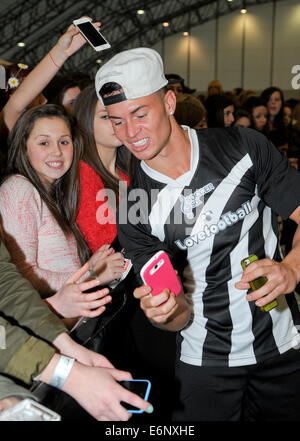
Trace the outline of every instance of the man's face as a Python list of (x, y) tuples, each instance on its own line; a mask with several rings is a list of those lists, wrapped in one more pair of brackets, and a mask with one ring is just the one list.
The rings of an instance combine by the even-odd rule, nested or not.
[(150, 160), (157, 156), (163, 149), (166, 145), (171, 134), (170, 112), (174, 112), (176, 104), (176, 97), (172, 91), (168, 91), (165, 96), (160, 92), (144, 97), (113, 104), (106, 107), (109, 116), (112, 122), (116, 136), (139, 160)]

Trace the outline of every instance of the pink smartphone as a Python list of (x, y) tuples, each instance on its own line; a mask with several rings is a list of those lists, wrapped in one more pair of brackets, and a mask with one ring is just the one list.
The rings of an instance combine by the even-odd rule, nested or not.
[(162, 292), (166, 287), (177, 296), (181, 290), (181, 286), (171, 262), (166, 252), (162, 251), (159, 251), (143, 266), (140, 272), (141, 277), (144, 283), (152, 288), (151, 295), (154, 296)]

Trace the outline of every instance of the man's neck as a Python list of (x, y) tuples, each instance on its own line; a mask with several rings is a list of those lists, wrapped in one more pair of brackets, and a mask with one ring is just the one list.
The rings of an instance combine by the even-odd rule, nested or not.
[(181, 128), (177, 123), (172, 121), (172, 131), (169, 139), (166, 145), (160, 153), (154, 158), (150, 160), (146, 160), (145, 162), (150, 168), (171, 178), (176, 179), (185, 173), (190, 170), (191, 146), (188, 131)]

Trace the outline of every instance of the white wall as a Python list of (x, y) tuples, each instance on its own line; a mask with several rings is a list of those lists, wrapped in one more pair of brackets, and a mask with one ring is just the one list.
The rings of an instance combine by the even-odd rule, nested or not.
[(282, 88), (287, 98), (291, 96), (300, 99), (300, 89), (296, 90), (292, 88), (291, 80), (294, 76), (291, 72), (292, 66), (300, 64), (300, 0), (285, 0), (276, 3), (273, 35), (273, 3), (259, 5), (248, 7), (248, 14), (242, 14), (238, 11), (193, 28), (189, 37), (185, 37), (180, 33), (167, 38), (155, 46), (164, 58), (165, 73), (177, 73), (185, 78), (185, 83), (199, 91), (205, 92), (209, 81), (218, 78), (222, 83), (225, 90), (231, 90), (236, 87), (242, 87), (259, 91), (272, 85)]

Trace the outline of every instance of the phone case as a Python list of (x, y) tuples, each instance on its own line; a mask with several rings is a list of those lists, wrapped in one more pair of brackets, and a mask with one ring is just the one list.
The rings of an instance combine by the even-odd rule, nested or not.
[[(258, 289), (264, 285), (267, 281), (266, 277), (262, 276), (250, 282), (249, 281), (252, 291), (254, 291)], [(246, 258), (241, 261), (241, 264), (244, 271), (248, 265), (253, 262), (258, 260), (258, 257), (254, 254)], [(276, 299), (271, 302), (259, 308), (266, 313), (278, 305), (278, 303)]]
[(48, 408), (33, 400), (28, 398), (21, 400), (21, 401), (10, 408), (0, 412), (0, 421), (61, 421), (61, 416), (55, 412)]
[[(150, 392), (151, 387), (151, 383), (149, 380), (143, 379), (132, 379), (130, 380), (120, 381), (120, 384), (124, 387), (132, 392), (137, 394), (138, 395), (146, 401), (148, 400)], [(143, 409), (134, 408), (130, 404), (122, 402), (121, 403), (125, 408), (126, 406), (127, 411), (131, 413), (144, 413)]]
[(141, 277), (144, 283), (152, 288), (151, 295), (154, 296), (160, 293), (167, 288), (176, 295), (178, 295), (181, 289), (181, 286), (171, 262), (166, 252), (162, 251), (159, 251), (143, 266), (140, 272)]

